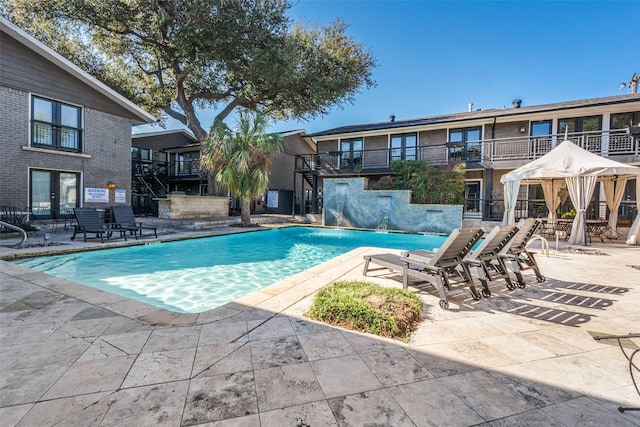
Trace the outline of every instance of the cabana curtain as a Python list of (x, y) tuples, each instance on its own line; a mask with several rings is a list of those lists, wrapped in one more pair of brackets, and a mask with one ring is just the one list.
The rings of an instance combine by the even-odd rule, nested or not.
[[(504, 186), (505, 211), (503, 223), (512, 225), (515, 221), (515, 206), (520, 183), (540, 183), (543, 187), (547, 205), (550, 209), (550, 217), (555, 211), (555, 196), (548, 198), (547, 193), (548, 189), (544, 191), (545, 182), (565, 180), (573, 203), (577, 213), (569, 242), (573, 244), (587, 244), (585, 211), (592, 197), (596, 180), (608, 177), (615, 179), (633, 179), (640, 180), (640, 168), (615, 161), (590, 152), (579, 147), (570, 141), (565, 140), (550, 152), (535, 160), (502, 176), (501, 181)], [(632, 227), (634, 234), (630, 233), (628, 242), (633, 240), (635, 244), (640, 244), (640, 224), (638, 215)], [(615, 186), (612, 201), (615, 202), (616, 191)], [(640, 191), (638, 191), (637, 199), (640, 199)], [(617, 184), (622, 188), (624, 183)]]
[(608, 226), (615, 231), (617, 229), (618, 209), (621, 203), (628, 178), (622, 177), (615, 181), (612, 179), (607, 179), (602, 181), (606, 202), (610, 212), (609, 217)]
[(636, 206), (637, 214), (635, 219), (629, 231), (628, 236), (627, 244), (636, 245), (640, 245), (640, 175), (636, 179)]
[(551, 219), (555, 219), (557, 215), (556, 216), (556, 211), (560, 204), (560, 196), (558, 192), (559, 189), (565, 185), (559, 181), (547, 180), (549, 181), (542, 181), (541, 184), (543, 190), (546, 206), (549, 212), (548, 216), (550, 220)]
[(515, 206), (517, 202), (518, 193), (520, 184), (519, 180), (515, 181), (512, 181), (504, 184), (505, 188), (504, 196), (505, 208), (503, 222), (508, 225), (513, 225), (515, 222)]
[(592, 197), (595, 188), (596, 176), (586, 176), (584, 177), (567, 177), (566, 180), (569, 195), (576, 210), (576, 215), (573, 221), (570, 236), (568, 240), (569, 244), (586, 244), (587, 237), (586, 228), (586, 209)]

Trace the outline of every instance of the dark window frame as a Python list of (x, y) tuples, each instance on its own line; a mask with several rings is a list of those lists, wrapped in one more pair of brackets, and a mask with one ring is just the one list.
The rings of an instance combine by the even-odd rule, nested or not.
[[(364, 138), (360, 137), (355, 138), (341, 139), (340, 142), (340, 167), (343, 168), (359, 166), (362, 166), (363, 159), (364, 143)], [(361, 147), (360, 149), (354, 149), (354, 144), (359, 143)], [(345, 144), (349, 144), (348, 150), (343, 149)]]
[[(631, 112), (613, 113), (610, 116), (610, 130), (616, 130), (625, 129), (633, 123), (634, 127), (640, 125), (640, 111), (635, 112)], [(627, 115), (627, 119), (624, 124), (620, 127), (615, 127), (615, 122), (617, 117), (623, 117)]]
[[(481, 151), (483, 132), (482, 126), (475, 126), (473, 127), (459, 128), (449, 129), (448, 136), (448, 156), (449, 160), (476, 162), (481, 161)], [(469, 139), (469, 133), (478, 131), (479, 139)], [(452, 134), (459, 134), (460, 138), (453, 139)]]
[[(83, 151), (82, 107), (38, 96), (31, 96), (30, 108), (31, 118), (31, 130), (30, 145), (33, 147), (80, 153)], [(45, 101), (51, 105), (51, 121), (39, 120), (35, 118), (35, 105), (36, 101)], [(63, 107), (75, 109), (77, 114), (76, 118), (77, 122), (77, 127), (66, 126), (62, 124), (62, 113)]]
[(598, 121), (598, 129), (590, 132), (601, 131), (602, 127), (603, 120), (602, 115), (593, 115), (591, 116), (587, 116), (568, 118), (562, 118), (558, 119), (557, 124), (557, 134), (565, 134), (565, 128), (563, 128), (563, 123), (565, 127), (569, 124), (572, 125), (573, 129), (569, 128), (569, 133), (581, 133), (585, 132), (584, 127), (585, 121), (596, 118)]
[[(418, 134), (414, 132), (415, 133), (391, 134), (389, 142), (389, 161), (400, 160), (418, 160)], [(415, 138), (414, 139), (415, 145), (411, 146), (407, 146), (407, 139), (411, 137)], [(399, 138), (400, 142), (400, 147), (394, 147), (393, 144), (394, 138)], [(399, 154), (394, 154), (395, 152), (399, 152)]]

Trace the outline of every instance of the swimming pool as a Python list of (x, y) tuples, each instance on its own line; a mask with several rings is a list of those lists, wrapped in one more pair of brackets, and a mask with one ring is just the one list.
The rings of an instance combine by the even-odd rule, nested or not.
[(389, 233), (307, 227), (289, 227), (253, 232), (92, 251), (19, 260), (13, 262), (29, 268), (176, 312), (185, 313), (196, 313), (212, 309), (284, 279), (358, 247), (368, 246), (398, 249), (431, 249), (441, 246), (447, 236)]

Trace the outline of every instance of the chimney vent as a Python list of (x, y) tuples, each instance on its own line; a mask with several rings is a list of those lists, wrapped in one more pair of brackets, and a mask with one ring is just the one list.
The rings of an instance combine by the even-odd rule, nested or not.
[(521, 106), (522, 100), (520, 99), (516, 99), (514, 100), (513, 101), (513, 108), (520, 108)]
[(395, 120), (396, 116), (394, 115), (390, 115), (389, 117), (389, 121), (391, 122), (395, 122)]
[(472, 112), (473, 110), (473, 105), (474, 105), (471, 101), (468, 105), (468, 112)]

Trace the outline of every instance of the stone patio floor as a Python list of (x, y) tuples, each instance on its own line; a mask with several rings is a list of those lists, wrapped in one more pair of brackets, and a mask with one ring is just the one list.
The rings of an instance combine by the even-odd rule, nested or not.
[[(412, 288), (425, 301), (424, 320), (408, 344), (316, 323), (303, 316), (317, 290), (338, 279), (362, 279), (363, 255), (382, 250), (362, 247), (234, 302), (201, 314), (176, 314), (0, 260), (0, 418), (2, 426), (290, 426), (294, 427), (339, 426), (640, 426), (640, 412), (618, 412), (618, 406), (640, 407), (640, 398), (633, 385), (628, 363), (615, 340), (595, 341), (593, 335), (623, 335), (640, 332), (640, 248), (617, 243), (592, 244), (607, 256), (551, 250), (550, 256), (536, 255), (547, 281), (538, 284), (530, 271), (525, 272), (527, 288), (508, 291), (502, 280), (490, 283), (493, 296), (473, 302), (467, 288), (450, 291), (450, 310), (440, 310), (435, 291), (416, 282)], [(0, 247), (0, 257), (8, 258), (26, 251), (48, 252), (73, 248), (104, 247), (120, 243), (71, 242), (62, 230), (50, 239), (68, 244), (31, 250)], [(398, 275), (382, 271), (365, 278), (385, 285), (401, 287)], [(229, 232), (229, 227), (209, 232), (176, 232), (159, 236), (163, 239)], [(624, 341), (627, 352), (638, 348), (639, 339)]]

